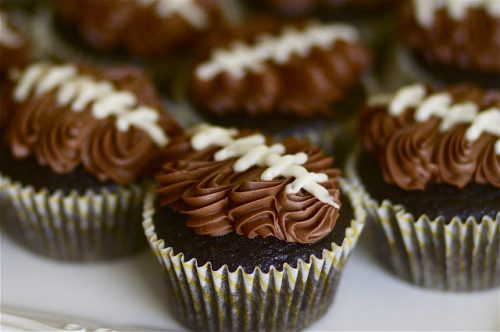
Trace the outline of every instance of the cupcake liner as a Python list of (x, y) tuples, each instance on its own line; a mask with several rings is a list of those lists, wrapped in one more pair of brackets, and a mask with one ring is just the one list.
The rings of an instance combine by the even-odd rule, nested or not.
[(346, 172), (352, 186), (357, 187), (357, 191), (362, 193), (361, 198), (362, 204), (374, 227), (373, 231), (378, 239), (377, 245), (381, 246), (379, 253), (381, 258), (396, 275), (415, 284), (426, 287), (452, 291), (472, 291), (486, 289), (500, 286), (500, 211), (495, 218), (484, 216), (479, 220), (473, 217), (463, 220), (457, 216), (448, 221), (442, 216), (432, 219), (426, 215), (414, 216), (406, 211), (402, 205), (397, 205), (388, 200), (379, 203), (368, 194), (361, 182), (356, 170), (357, 158), (357, 152), (349, 158)]
[(175, 253), (173, 247), (167, 247), (162, 239), (158, 239), (153, 222), (155, 195), (152, 191), (145, 198), (143, 227), (151, 248), (160, 265), (169, 294), (170, 307), (175, 310), (175, 316), (192, 330), (217, 331), (266, 331), (299, 330), (310, 324), (325, 313), (332, 301), (340, 278), (342, 269), (365, 224), (365, 216), (357, 193), (349, 189), (349, 194), (356, 218), (347, 229), (345, 238), (341, 246), (333, 244), (330, 250), (324, 249), (321, 259), (311, 255), (309, 262), (298, 260), (297, 266), (293, 267), (286, 263), (280, 271), (272, 266), (268, 272), (262, 272), (258, 266), (252, 273), (246, 273), (241, 266), (232, 273), (226, 264), (217, 270), (212, 269), (210, 262), (199, 266), (195, 258), (186, 261), (182, 253)]
[(142, 248), (145, 244), (140, 227), (142, 204), (146, 191), (146, 185), (134, 185), (127, 187), (120, 187), (115, 192), (104, 189), (97, 192), (88, 189), (84, 194), (79, 194), (75, 191), (65, 194), (61, 191), (50, 192), (45, 189), (37, 191), (31, 186), (24, 186), (0, 174), (0, 206), (2, 210), (2, 226), (7, 233), (24, 247), (38, 254), (61, 260), (82, 261), (88, 261), (110, 259), (132, 254)]

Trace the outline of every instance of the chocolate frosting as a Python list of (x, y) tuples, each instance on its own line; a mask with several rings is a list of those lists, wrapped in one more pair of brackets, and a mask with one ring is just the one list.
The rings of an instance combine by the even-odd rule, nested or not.
[[(251, 238), (258, 236), (263, 237), (272, 236), (287, 242), (313, 243), (329, 234), (334, 227), (339, 214), (339, 209), (320, 201), (312, 195), (302, 190), (296, 194), (288, 194), (285, 190), (286, 185), (293, 181), (292, 177), (280, 178), (269, 181), (259, 179), (266, 167), (254, 167), (240, 173), (235, 172), (233, 168), (236, 158), (219, 161), (213, 161), (214, 153), (220, 148), (211, 146), (200, 151), (194, 151), (190, 144), (190, 136), (174, 138), (168, 148), (169, 161), (164, 165), (163, 170), (157, 177), (162, 204), (169, 204), (174, 210), (188, 216), (186, 226), (193, 229), (195, 233), (201, 235), (218, 236), (233, 232)], [(336, 201), (339, 201), (339, 170), (332, 168), (333, 158), (324, 156), (321, 149), (312, 147), (308, 142), (294, 139), (288, 139), (282, 142), (288, 154), (304, 152), (308, 155), (308, 160), (304, 167), (309, 171), (324, 173), (328, 175), (328, 181), (322, 184)]]
[[(147, 175), (152, 171), (151, 165), (165, 154), (164, 150), (157, 145), (147, 133), (136, 127), (131, 127), (125, 131), (121, 131), (117, 128), (113, 116), (99, 119), (91, 114), (92, 103), (79, 113), (71, 109), (71, 105), (60, 105), (57, 100), (55, 90), (50, 90), (36, 96), (32, 94), (25, 101), (16, 101), (13, 97), (14, 82), (9, 83), (5, 106), (11, 116), (7, 123), (6, 134), (6, 142), (14, 158), (23, 159), (34, 155), (40, 164), (48, 166), (56, 174), (68, 174), (81, 165), (89, 173), (102, 182), (111, 181), (121, 184), (129, 184), (139, 177)], [(101, 71), (91, 67), (79, 67), (78, 72), (101, 81), (111, 82), (117, 89), (132, 92), (136, 97), (139, 104), (149, 106), (158, 112), (160, 126), (168, 136), (180, 134), (182, 130), (165, 112), (150, 80), (139, 70), (132, 68), (114, 68)]]
[[(446, 183), (461, 188), (465, 187), (469, 183), (485, 184), (500, 188), (500, 154), (495, 154), (495, 144), (499, 137), (484, 132), (477, 140), (466, 140), (465, 133), (469, 124), (459, 124), (445, 131), (440, 131), (438, 117), (430, 117), (427, 121), (417, 122), (414, 118), (415, 108), (408, 108), (398, 115), (394, 116), (388, 112), (387, 106), (372, 106), (368, 105), (362, 115), (362, 131), (364, 146), (367, 151), (378, 160), (386, 183), (393, 184), (407, 190), (424, 190), (428, 183)], [(473, 101), (482, 110), (492, 107), (500, 107), (500, 91), (496, 90), (484, 91), (475, 86), (462, 84), (443, 90), (451, 95), (454, 103)], [(431, 88), (427, 88), (428, 92), (440, 92)]]
[[(304, 117), (332, 113), (332, 104), (341, 100), (354, 88), (359, 84), (360, 76), (367, 67), (369, 62), (368, 50), (358, 41), (338, 40), (325, 48), (314, 46), (307, 56), (292, 55), (286, 62), (280, 64), (270, 61), (264, 62), (262, 70), (246, 72), (243, 77), (234, 77), (225, 71), (209, 79), (203, 79), (198, 76), (196, 70), (193, 72), (190, 87), (190, 94), (195, 103), (204, 110), (220, 115), (242, 112), (252, 115), (281, 113), (294, 114)], [(210, 59), (211, 52), (216, 49), (225, 49), (237, 42), (243, 42), (253, 46), (264, 34), (275, 36), (280, 35), (285, 27), (273, 20), (264, 18), (257, 18), (243, 26), (236, 26), (212, 36), (203, 48), (208, 51), (199, 58), (200, 65)], [(300, 23), (293, 26), (305, 29), (305, 23)]]
[(194, 26), (178, 13), (174, 13), (164, 16), (158, 14), (155, 7), (157, 3), (153, 1), (149, 6), (141, 6), (138, 1), (129, 0), (125, 1), (121, 0), (57, 0), (57, 7), (58, 18), (68, 26), (73, 26), (87, 45), (100, 51), (112, 51), (123, 47), (132, 54), (147, 57), (161, 57), (179, 48), (183, 48), (197, 41), (203, 32), (222, 20), (222, 14), (215, 0), (192, 0), (201, 9), (208, 18), (208, 24), (200, 28)]
[(411, 0), (407, 0), (402, 7), (402, 35), (407, 45), (424, 57), (426, 61), (432, 64), (454, 67), (464, 70), (477, 71), (487, 73), (500, 73), (500, 18), (489, 15), (484, 8), (469, 8), (467, 13), (463, 19), (453, 19), (445, 9), (439, 9), (436, 13), (430, 26), (422, 26), (417, 20)]

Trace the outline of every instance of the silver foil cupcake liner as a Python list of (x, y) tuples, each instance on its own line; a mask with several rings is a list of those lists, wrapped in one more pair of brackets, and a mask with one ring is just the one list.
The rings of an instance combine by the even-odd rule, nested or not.
[(146, 185), (134, 185), (127, 187), (120, 187), (115, 192), (104, 189), (97, 192), (88, 189), (84, 194), (79, 194), (75, 191), (65, 194), (61, 191), (50, 192), (46, 189), (36, 190), (31, 186), (24, 186), (0, 174), (0, 204), (3, 230), (24, 247), (38, 254), (59, 260), (80, 261), (88, 261), (112, 259), (132, 254), (144, 247), (146, 243), (141, 228), (142, 202), (146, 192)]
[(457, 216), (448, 221), (442, 216), (432, 219), (425, 215), (415, 216), (405, 210), (404, 206), (395, 204), (388, 200), (380, 202), (371, 197), (364, 187), (356, 171), (358, 153), (354, 153), (349, 159), (346, 169), (346, 174), (351, 184), (361, 195), (361, 201), (373, 229), (372, 233), (376, 236), (381, 260), (398, 276), (412, 283), (425, 287), (451, 291), (472, 291), (492, 288), (500, 286), (500, 210), (494, 219), (485, 215), (479, 220), (473, 217), (463, 220)]
[(325, 313), (333, 300), (343, 267), (350, 253), (354, 247), (364, 226), (366, 218), (357, 193), (349, 189), (355, 218), (347, 229), (344, 241), (340, 246), (333, 243), (331, 249), (324, 249), (321, 259), (312, 255), (308, 262), (298, 260), (296, 268), (285, 263), (282, 269), (276, 269), (273, 265), (268, 272), (262, 272), (258, 266), (252, 273), (245, 272), (242, 266), (231, 272), (226, 264), (216, 271), (209, 262), (199, 267), (195, 258), (187, 261), (182, 253), (175, 253), (173, 248), (166, 246), (163, 240), (158, 237), (153, 222), (153, 216), (155, 212), (155, 193), (149, 193), (145, 199), (143, 227), (150, 246), (160, 265), (168, 292), (168, 298), (171, 309), (175, 310), (175, 316), (191, 330), (216, 331), (294, 331), (302, 329), (313, 322)]

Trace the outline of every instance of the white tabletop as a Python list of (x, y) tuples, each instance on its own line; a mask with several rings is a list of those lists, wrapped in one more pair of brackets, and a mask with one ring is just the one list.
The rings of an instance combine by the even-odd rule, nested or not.
[[(96, 322), (104, 327), (145, 327), (154, 330), (182, 330), (182, 326), (172, 318), (167, 309), (161, 275), (155, 259), (147, 250), (133, 257), (112, 262), (95, 264), (75, 264), (61, 263), (38, 257), (22, 249), (2, 234), (1, 241), (1, 291), (2, 310), (13, 308), (49, 314), (67, 323), (86, 321)], [(372, 255), (370, 239), (365, 233), (346, 266), (334, 304), (325, 316), (309, 329), (319, 331), (336, 330), (500, 330), (500, 291), (496, 290), (473, 293), (454, 294), (424, 289), (410, 285), (394, 277), (379, 265)]]

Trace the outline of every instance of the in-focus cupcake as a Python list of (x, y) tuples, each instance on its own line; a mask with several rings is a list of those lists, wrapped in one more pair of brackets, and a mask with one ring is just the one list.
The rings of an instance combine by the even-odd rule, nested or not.
[(460, 81), (473, 78), (483, 84), (499, 87), (498, 78), (500, 71), (500, 40), (498, 36), (500, 32), (500, 4), (497, 0), (407, 0), (403, 4), (402, 17), (402, 36), (408, 48), (412, 50), (416, 58), (419, 70), (430, 72), (437, 80), (446, 81)]
[(258, 128), (270, 134), (296, 135), (307, 136), (317, 145), (323, 141), (316, 136), (332, 131), (327, 129), (335, 122), (351, 117), (359, 110), (364, 100), (364, 91), (360, 83), (362, 75), (369, 65), (369, 52), (360, 40), (360, 36), (355, 28), (349, 25), (336, 23), (324, 24), (312, 22), (292, 23), (286, 24), (267, 18), (258, 18), (240, 26), (234, 26), (230, 29), (221, 31), (211, 37), (193, 71), (189, 87), (189, 97), (197, 109), (201, 110), (210, 122), (229, 126)]
[(500, 181), (500, 90), (483, 90), (475, 86), (464, 84), (438, 90), (418, 83), (400, 88), (395, 94), (374, 96), (364, 111), (362, 118), (363, 153), (349, 167), (350, 177), (365, 190), (364, 204), (376, 226), (383, 259), (396, 274), (416, 284), (428, 287), (459, 291), (485, 289), (500, 286)]
[(24, 65), (28, 60), (30, 47), (28, 38), (25, 34), (12, 24), (7, 12), (0, 10), (0, 80), (3, 80), (9, 69), (10, 69)]
[(2, 107), (9, 115), (3, 129), (0, 153), (0, 197), (2, 201), (2, 218), (7, 232), (26, 247), (39, 254), (67, 260), (84, 260), (105, 259), (122, 256), (136, 251), (144, 243), (140, 228), (142, 205), (148, 176), (156, 170), (151, 167), (164, 157), (164, 149), (171, 137), (181, 133), (181, 129), (166, 115), (150, 80), (139, 70), (132, 68), (99, 69), (71, 64), (34, 63), (14, 75), (7, 88)]
[(192, 129), (189, 135), (173, 139), (167, 150), (172, 161), (165, 163), (162, 171), (157, 177), (159, 189), (146, 198), (143, 225), (151, 247), (161, 266), (172, 306), (178, 318), (188, 327), (194, 330), (217, 331), (243, 331), (298, 330), (312, 323), (326, 311), (332, 300), (339, 280), (342, 268), (364, 225), (363, 212), (357, 200), (349, 201), (339, 186), (339, 170), (332, 168), (333, 158), (325, 156), (320, 148), (313, 147), (306, 141), (291, 138), (274, 144), (261, 134), (207, 125), (200, 125)]

